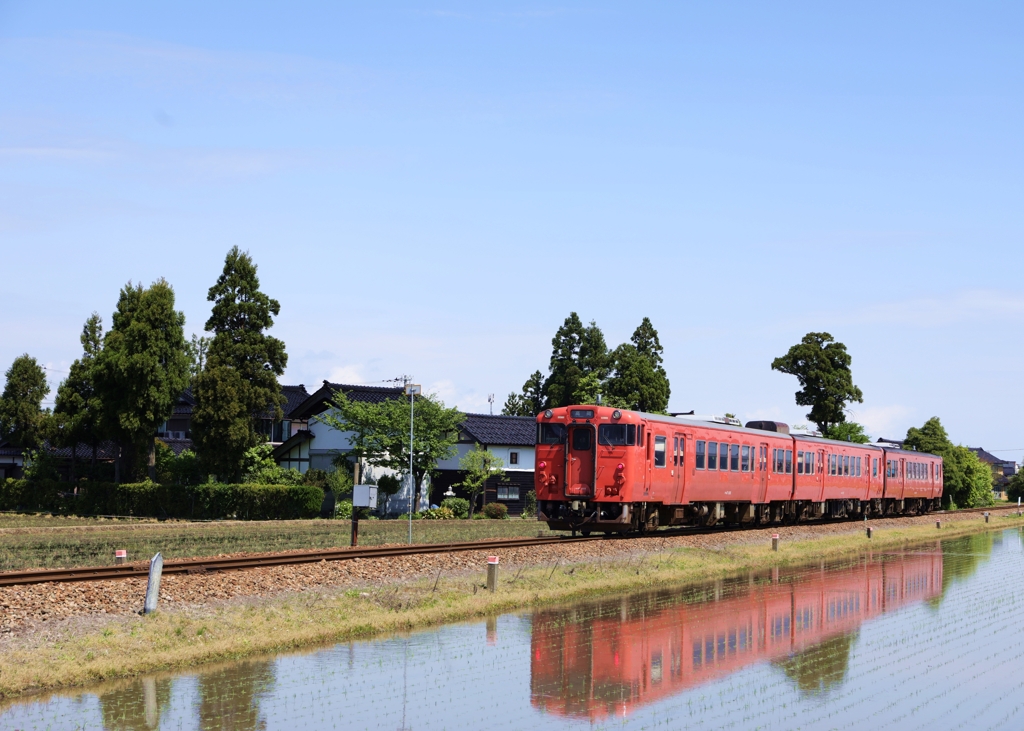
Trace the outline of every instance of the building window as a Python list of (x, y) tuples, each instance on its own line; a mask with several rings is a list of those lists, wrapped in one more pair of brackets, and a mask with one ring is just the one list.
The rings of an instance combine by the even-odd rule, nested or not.
[(510, 451), (509, 456), (509, 465), (519, 465), (519, 453), (515, 451)]
[(656, 436), (654, 444), (654, 467), (666, 467), (667, 437), (663, 436)]
[(519, 500), (519, 487), (515, 485), (499, 485), (497, 488), (497, 500)]

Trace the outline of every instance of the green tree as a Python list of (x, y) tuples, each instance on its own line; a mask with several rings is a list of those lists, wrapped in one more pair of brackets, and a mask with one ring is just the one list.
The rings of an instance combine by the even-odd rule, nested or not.
[(908, 430), (904, 444), (906, 448), (941, 456), (947, 455), (954, 446), (938, 417), (932, 417), (920, 428), (912, 427)]
[(543, 410), (543, 387), (544, 377), (539, 370), (533, 373), (523, 385), (522, 394), (510, 393), (501, 412), (505, 415), (516, 416), (535, 416)]
[(189, 360), (190, 387), (194, 388), (196, 382), (199, 376), (204, 370), (208, 354), (211, 338), (193, 334), (190, 342), (186, 343), (186, 350)]
[(549, 364), (549, 375), (543, 383), (543, 409), (574, 404), (573, 396), (579, 391), (579, 381), (588, 374), (593, 374), (599, 384), (603, 384), (609, 375), (611, 358), (602, 332), (593, 320), (585, 328), (576, 312), (572, 312), (558, 329), (552, 341), (553, 350)]
[(493, 477), (504, 478), (503, 460), (478, 443), (460, 459), (460, 469), (466, 472), (465, 477), (459, 486), (471, 496), (469, 503), (469, 518), (472, 518), (476, 497), (484, 491), (487, 480)]
[(912, 427), (908, 430), (904, 444), (905, 448), (937, 455), (943, 458), (943, 502), (951, 507), (980, 507), (993, 504), (994, 500), (992, 492), (993, 478), (991, 468), (966, 447), (953, 444), (938, 417), (932, 417), (920, 428)]
[[(333, 408), (315, 417), (320, 422), (340, 432), (351, 432), (349, 458), (365, 459), (369, 464), (388, 468), (397, 472), (408, 473), (410, 461), (409, 436), (410, 406), (407, 400), (400, 398), (388, 399), (378, 403), (352, 401), (339, 389), (333, 396)], [(455, 456), (459, 424), (466, 418), (457, 408), (448, 408), (434, 395), (415, 396), (414, 423), (414, 442), (412, 451), (413, 475), (415, 490), (414, 506), (419, 506), (423, 478), (434, 471), (437, 462)]]
[(1007, 487), (1007, 495), (1010, 500), (1016, 500), (1024, 498), (1024, 469), (1018, 472), (1011, 478)]
[(606, 383), (607, 405), (653, 413), (663, 413), (667, 410), (670, 393), (669, 379), (663, 365), (663, 350), (658, 335), (649, 318), (645, 317), (633, 334), (630, 342), (619, 346), (610, 354), (615, 374)]
[(850, 402), (863, 403), (863, 395), (860, 389), (853, 384), (850, 366), (852, 360), (844, 344), (835, 341), (829, 333), (811, 333), (806, 334), (800, 343), (791, 347), (786, 355), (772, 360), (772, 369), (796, 376), (802, 388), (796, 395), (796, 403), (801, 406), (811, 406), (811, 411), (806, 415), (824, 435), (830, 427), (845, 422), (845, 405)]
[(48, 412), (42, 409), (42, 401), (50, 391), (45, 372), (35, 359), (27, 354), (23, 354), (15, 359), (5, 374), (5, 384), (3, 392), (0, 396), (0, 439), (7, 439), (15, 448), (30, 449), (36, 447), (40, 443), (43, 424)]
[(280, 303), (260, 291), (257, 267), (250, 256), (235, 246), (228, 252), (222, 274), (208, 292), (208, 300), (214, 303), (205, 330), (213, 334), (209, 343), (203, 370), (195, 380), (194, 393), (197, 402), (192, 421), (192, 437), (206, 470), (227, 479), (235, 479), (240, 475), (243, 456), (248, 449), (263, 441), (257, 430), (256, 420), (269, 411), (278, 419), (282, 418), (283, 397), (278, 380), (288, 365), (284, 342), (266, 334), (280, 310)]
[(71, 365), (67, 378), (60, 384), (55, 398), (54, 419), (56, 423), (55, 436), (56, 446), (71, 447), (71, 480), (75, 479), (78, 444), (85, 443), (92, 447), (92, 467), (94, 472), (99, 444), (103, 437), (103, 405), (95, 387), (95, 372), (97, 359), (102, 348), (103, 335), (102, 318), (94, 312), (84, 324), (80, 339), (83, 349), (82, 356)]
[(823, 434), (826, 438), (841, 441), (848, 441), (856, 443), (866, 444), (870, 442), (870, 437), (866, 434), (863, 426), (856, 422), (844, 422), (830, 426), (827, 432)]
[(943, 492), (944, 499), (951, 508), (966, 508), (987, 506), (995, 503), (992, 490), (993, 476), (990, 466), (979, 458), (974, 452), (963, 446), (957, 445), (951, 448), (947, 454), (943, 456), (943, 475), (944, 479)]
[(171, 416), (175, 403), (188, 382), (188, 366), (183, 329), (184, 314), (174, 309), (174, 290), (165, 280), (159, 279), (148, 288), (128, 283), (121, 291), (111, 328), (104, 337), (104, 345), (97, 358), (95, 374), (96, 393), (103, 405), (104, 420), (119, 443), (130, 450), (129, 466), (135, 464), (135, 455), (148, 452), (148, 477), (153, 481), (156, 477), (155, 441), (157, 428)]

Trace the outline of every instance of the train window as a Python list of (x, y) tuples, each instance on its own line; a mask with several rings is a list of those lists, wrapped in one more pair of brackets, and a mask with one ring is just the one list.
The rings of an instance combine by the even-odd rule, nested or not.
[(850, 458), (848, 455), (843, 457), (843, 476), (850, 476)]
[(785, 474), (792, 474), (793, 464), (793, 450), (785, 450)]
[(705, 441), (701, 440), (697, 440), (695, 444), (695, 468), (703, 470), (705, 467)]
[(707, 457), (707, 470), (717, 470), (717, 464), (718, 444), (715, 442), (708, 442)]
[(805, 459), (806, 460), (805, 467), (805, 474), (815, 474), (815, 456), (813, 452), (807, 452)]
[(673, 465), (678, 467), (678, 437), (673, 437)]
[(730, 448), (730, 471), (739, 471), (740, 467), (740, 446), (734, 443)]
[(684, 467), (685, 463), (685, 437), (679, 437), (679, 465)]
[(833, 476), (834, 472), (834, 455), (829, 455), (828, 460), (828, 474)]
[(663, 436), (655, 436), (654, 441), (654, 467), (666, 467), (667, 437)]
[(782, 474), (784, 471), (784, 450), (780, 449), (773, 449), (773, 472)]
[(598, 444), (605, 446), (631, 446), (635, 444), (636, 440), (636, 426), (632, 424), (601, 424), (598, 429)]
[(566, 429), (564, 425), (560, 424), (543, 423), (539, 425), (538, 438), (538, 444), (564, 444), (566, 440)]
[(572, 433), (572, 449), (575, 451), (588, 451), (592, 449), (591, 428), (575, 428)]
[(872, 463), (872, 477), (877, 479), (878, 473), (878, 459), (873, 457), (871, 461)]
[(857, 477), (861, 477), (862, 475), (862, 457), (857, 457), (857, 467), (856, 471)]
[(747, 472), (751, 471), (751, 447), (744, 445), (742, 448), (742, 457), (741, 455), (742, 462), (741, 469), (743, 472)]
[(729, 445), (726, 443), (719, 443), (719, 468), (721, 471), (725, 471), (729, 469), (728, 461), (729, 449)]
[(796, 470), (798, 475), (800, 474), (804, 474), (804, 456), (805, 454), (803, 450), (797, 452)]
[(642, 447), (644, 446), (645, 425), (641, 424), (639, 428), (639, 432), (638, 445)]

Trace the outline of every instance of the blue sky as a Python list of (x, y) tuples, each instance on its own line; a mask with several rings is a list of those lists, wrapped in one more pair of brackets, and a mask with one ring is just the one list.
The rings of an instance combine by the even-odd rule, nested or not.
[(407, 373), (463, 409), (486, 412), (489, 392), (501, 402), (535, 369), (546, 369), (551, 336), (570, 310), (599, 323), (612, 345), (625, 340), (645, 315), (659, 328), (672, 385), (671, 409), (806, 422), (794, 400), (795, 378), (770, 371), (770, 362), (810, 330), (825, 330), (847, 344), (865, 401), (851, 412), (875, 436), (893, 437), (937, 414), (957, 442), (1024, 455), (1022, 371), (1022, 119), (1024, 6), (1011, 3), (865, 3), (545, 4), (533, 3), (165, 3), (0, 2), (0, 367), (27, 351), (48, 365), (56, 382), (79, 352), (77, 333), (91, 311), (110, 317), (120, 285), (164, 277), (173, 284), (190, 333), (201, 331), (209, 310), (205, 295), (233, 244), (252, 252), (265, 290), (283, 305), (274, 331), (291, 355), (285, 382), (316, 386), (324, 379), (371, 383)]

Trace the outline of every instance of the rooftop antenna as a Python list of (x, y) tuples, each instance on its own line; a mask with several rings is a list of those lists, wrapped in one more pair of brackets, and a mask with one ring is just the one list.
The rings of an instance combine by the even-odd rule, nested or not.
[(493, 393), (488, 395), (488, 399), (490, 415), (494, 416), (493, 415), (493, 407), (495, 396)]

